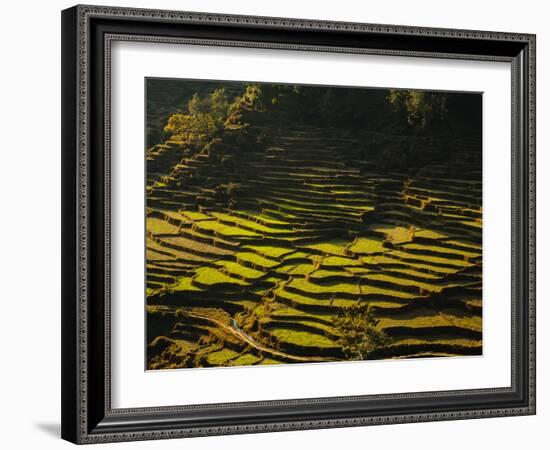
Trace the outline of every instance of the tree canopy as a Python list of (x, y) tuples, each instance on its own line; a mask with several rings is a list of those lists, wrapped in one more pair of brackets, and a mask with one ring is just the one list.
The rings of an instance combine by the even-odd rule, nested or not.
[(369, 304), (365, 305), (358, 305), (344, 309), (340, 315), (335, 319), (335, 325), (340, 334), (339, 342), (346, 357), (353, 360), (366, 360), (372, 352), (380, 348), (386, 347), (391, 341), (387, 334), (378, 327), (379, 322), (375, 317)]

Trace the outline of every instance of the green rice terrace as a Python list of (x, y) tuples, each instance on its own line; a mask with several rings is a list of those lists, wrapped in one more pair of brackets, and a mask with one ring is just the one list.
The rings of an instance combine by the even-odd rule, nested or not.
[[(482, 351), (482, 200), (480, 123), (470, 111), (478, 100), (441, 94), (408, 99), (409, 91), (340, 89), (304, 88), (227, 83), (173, 82), (167, 85), (153, 79), (148, 89), (148, 117), (146, 223), (147, 368), (158, 369), (322, 362), (346, 360), (480, 355)], [(365, 108), (338, 108), (348, 90)]]

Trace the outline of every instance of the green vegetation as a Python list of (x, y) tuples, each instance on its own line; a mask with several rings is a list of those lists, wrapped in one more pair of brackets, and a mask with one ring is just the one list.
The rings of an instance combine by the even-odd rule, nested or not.
[(315, 244), (310, 244), (303, 247), (305, 248), (318, 251), (326, 255), (331, 255), (342, 256), (346, 255), (346, 248), (349, 243), (348, 241), (337, 239), (333, 239), (332, 241)]
[(207, 360), (209, 364), (214, 366), (227, 365), (230, 361), (238, 356), (237, 352), (224, 348), (224, 349), (207, 354)]
[(243, 248), (252, 250), (258, 253), (258, 254), (273, 258), (279, 258), (283, 256), (293, 252), (292, 249), (274, 246), (252, 245), (247, 245)]
[(192, 221), (199, 221), (212, 219), (209, 216), (200, 212), (194, 211), (182, 211), (181, 213), (186, 217)]
[(148, 80), (146, 228), (147, 368), (156, 369), (187, 367), (236, 366), (329, 361), (482, 354), (482, 209), (480, 99), (478, 95), (419, 91), (163, 80)]
[(342, 293), (359, 295), (360, 293), (359, 286), (355, 283), (348, 283), (336, 282), (324, 284), (319, 284), (313, 283), (301, 278), (294, 278), (288, 286), (299, 290), (303, 292), (315, 294), (333, 294)]
[(259, 362), (260, 358), (251, 354), (246, 354), (234, 359), (231, 361), (231, 365), (236, 366), (244, 366), (253, 365)]
[(383, 246), (382, 242), (373, 239), (365, 238), (359, 238), (349, 247), (349, 251), (354, 253), (365, 254), (371, 254), (384, 252), (386, 250)]
[(247, 267), (231, 261), (220, 261), (215, 263), (224, 268), (228, 274), (247, 279), (255, 279), (260, 278), (264, 276), (264, 272), (253, 269)]
[(447, 110), (447, 94), (436, 92), (429, 92), (417, 90), (398, 90), (394, 89), (389, 92), (387, 99), (389, 103), (393, 105), (398, 109), (405, 109), (407, 116), (407, 120), (410, 125), (418, 125), (423, 128), (435, 121), (441, 121), (446, 118)]
[(188, 103), (187, 108), (187, 113), (178, 113), (170, 116), (164, 130), (170, 136), (170, 140), (184, 144), (191, 147), (196, 147), (204, 145), (211, 139), (219, 134), (223, 127), (230, 107), (228, 99), (223, 88), (214, 90), (211, 94), (204, 98), (195, 93)]
[(369, 355), (373, 352), (390, 344), (391, 340), (387, 334), (379, 328), (379, 321), (375, 318), (370, 305), (360, 305), (351, 307), (343, 311), (341, 315), (336, 318), (335, 322), (335, 326), (340, 335), (339, 342), (346, 357), (351, 360), (364, 360), (369, 359)]
[(192, 278), (188, 277), (183, 277), (179, 278), (175, 286), (173, 286), (173, 290), (178, 291), (201, 291), (201, 289), (193, 284), (192, 282)]
[(279, 272), (284, 273), (290, 275), (304, 275), (309, 274), (315, 270), (315, 265), (308, 263), (298, 263), (300, 264), (287, 263), (279, 268)]
[(257, 233), (238, 227), (225, 225), (217, 221), (201, 221), (195, 224), (196, 228), (202, 231), (212, 231), (219, 234), (232, 237), (237, 237), (241, 236), (250, 237), (260, 237), (261, 235)]
[(222, 272), (213, 268), (205, 267), (200, 268), (196, 269), (196, 276), (194, 277), (194, 281), (203, 285), (208, 285), (212, 286), (217, 284), (226, 283), (238, 285), (246, 285), (247, 283), (239, 279), (230, 277), (226, 275)]
[(251, 263), (251, 264), (267, 268), (271, 268), (275, 266), (279, 265), (279, 262), (262, 256), (256, 253), (250, 252), (242, 252), (235, 255), (236, 259), (242, 261)]
[(334, 266), (338, 267), (347, 266), (354, 266), (361, 265), (361, 261), (356, 259), (334, 256), (329, 256), (331, 257), (326, 257), (322, 259), (322, 266)]
[(249, 220), (244, 219), (227, 214), (221, 213), (213, 213), (212, 215), (221, 221), (230, 223), (241, 227), (247, 229), (266, 234), (278, 233), (283, 234), (292, 234), (292, 230), (274, 228)]
[(331, 340), (323, 336), (318, 334), (300, 331), (296, 331), (292, 329), (277, 328), (271, 332), (279, 342), (292, 344), (305, 347), (335, 347), (335, 343)]

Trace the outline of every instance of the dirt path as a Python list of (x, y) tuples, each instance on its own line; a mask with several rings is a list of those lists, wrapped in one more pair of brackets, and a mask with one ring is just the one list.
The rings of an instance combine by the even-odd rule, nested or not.
[(239, 328), (224, 323), (218, 320), (208, 316), (190, 312), (183, 312), (184, 316), (192, 317), (207, 321), (226, 331), (257, 350), (278, 357), (298, 362), (322, 362), (335, 361), (332, 358), (312, 357), (293, 355), (274, 349), (265, 346), (257, 341), (252, 337)]

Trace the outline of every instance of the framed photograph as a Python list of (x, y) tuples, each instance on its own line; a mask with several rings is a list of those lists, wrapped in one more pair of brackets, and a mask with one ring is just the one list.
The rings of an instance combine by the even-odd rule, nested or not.
[(62, 355), (62, 437), (76, 444), (535, 414), (535, 35), (89, 6), (76, 6), (62, 12), (62, 202), (63, 206)]

